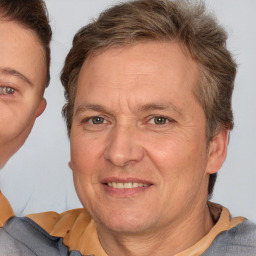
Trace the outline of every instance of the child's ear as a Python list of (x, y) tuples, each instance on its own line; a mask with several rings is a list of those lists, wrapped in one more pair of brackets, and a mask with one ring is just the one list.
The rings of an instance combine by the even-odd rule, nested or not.
[(72, 166), (73, 166), (71, 161), (70, 160), (68, 164), (70, 169), (72, 170)]
[(46, 107), (47, 103), (45, 99), (46, 98), (42, 98), (42, 99), (37, 109), (36, 117), (39, 117), (44, 111)]

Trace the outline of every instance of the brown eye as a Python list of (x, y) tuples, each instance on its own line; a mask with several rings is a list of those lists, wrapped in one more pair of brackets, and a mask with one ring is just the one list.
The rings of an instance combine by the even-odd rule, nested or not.
[(3, 86), (1, 87), (0, 88), (0, 94), (5, 95), (10, 95), (14, 93), (15, 91), (15, 89), (11, 87)]
[(169, 120), (167, 118), (159, 116), (153, 118), (154, 124), (159, 125), (163, 125), (167, 123), (168, 123)]

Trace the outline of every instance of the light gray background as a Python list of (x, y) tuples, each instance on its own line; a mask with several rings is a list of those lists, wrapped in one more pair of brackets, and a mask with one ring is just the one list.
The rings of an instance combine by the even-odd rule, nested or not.
[[(65, 125), (60, 113), (64, 100), (62, 87), (59, 80), (59, 74), (66, 55), (71, 45), (72, 38), (76, 31), (109, 5), (118, 2), (113, 0), (46, 0), (50, 16), (51, 24), (53, 31), (51, 75), (51, 83), (45, 94), (48, 104), (46, 111), (37, 121), (31, 135), (23, 147), (8, 163), (0, 173), (0, 188), (11, 203), (17, 216), (30, 213), (51, 210), (60, 212), (64, 210), (81, 206), (74, 190), (71, 171), (68, 167), (69, 155), (69, 143), (66, 133)], [(239, 67), (233, 99), (233, 105), (235, 120), (235, 128), (232, 132), (227, 161), (220, 171), (214, 194), (213, 201), (218, 202), (229, 208), (234, 215), (243, 215), (256, 221), (256, 114), (256, 67), (255, 63), (256, 55), (256, 0), (204, 0), (209, 8), (214, 11), (219, 20), (227, 29), (229, 36), (228, 47), (233, 53), (238, 63)]]

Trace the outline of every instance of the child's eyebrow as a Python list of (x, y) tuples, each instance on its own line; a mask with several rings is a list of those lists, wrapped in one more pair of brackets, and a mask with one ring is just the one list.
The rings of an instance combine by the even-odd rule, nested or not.
[(33, 84), (25, 75), (18, 71), (14, 69), (10, 68), (1, 68), (0, 71), (0, 73), (8, 75), (11, 75), (17, 77), (22, 80), (24, 81), (31, 86), (33, 86)]

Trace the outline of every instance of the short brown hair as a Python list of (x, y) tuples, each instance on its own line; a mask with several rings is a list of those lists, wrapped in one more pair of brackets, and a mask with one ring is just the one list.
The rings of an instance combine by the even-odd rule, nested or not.
[(35, 32), (38, 37), (40, 42), (44, 48), (46, 57), (47, 71), (47, 81), (46, 88), (50, 81), (50, 43), (52, 35), (52, 31), (49, 22), (47, 9), (45, 4), (43, 0), (0, 0), (0, 18), (8, 20), (16, 21), (16, 22), (21, 24), (25, 27)]
[[(116, 5), (102, 13), (97, 20), (80, 29), (73, 39), (73, 45), (67, 57), (62, 71), (61, 78), (62, 83), (65, 89), (66, 104), (63, 108), (63, 115), (66, 120), (69, 135), (72, 124), (73, 112), (78, 76), (81, 68), (86, 58), (95, 52), (113, 47), (124, 46), (143, 41), (155, 40), (162, 41), (178, 41), (190, 54), (200, 67), (200, 74), (198, 85), (194, 89), (194, 94), (204, 111), (206, 118), (206, 135), (209, 142), (214, 136), (219, 129), (233, 129), (233, 116), (231, 106), (231, 100), (236, 72), (236, 64), (226, 46), (227, 35), (223, 28), (218, 24), (213, 15), (206, 12), (205, 5), (201, 2), (193, 4), (189, 1), (177, 0), (172, 1), (168, 0), (137, 0)], [(208, 194), (212, 193), (214, 184), (216, 179), (216, 175), (211, 175), (209, 183)]]

